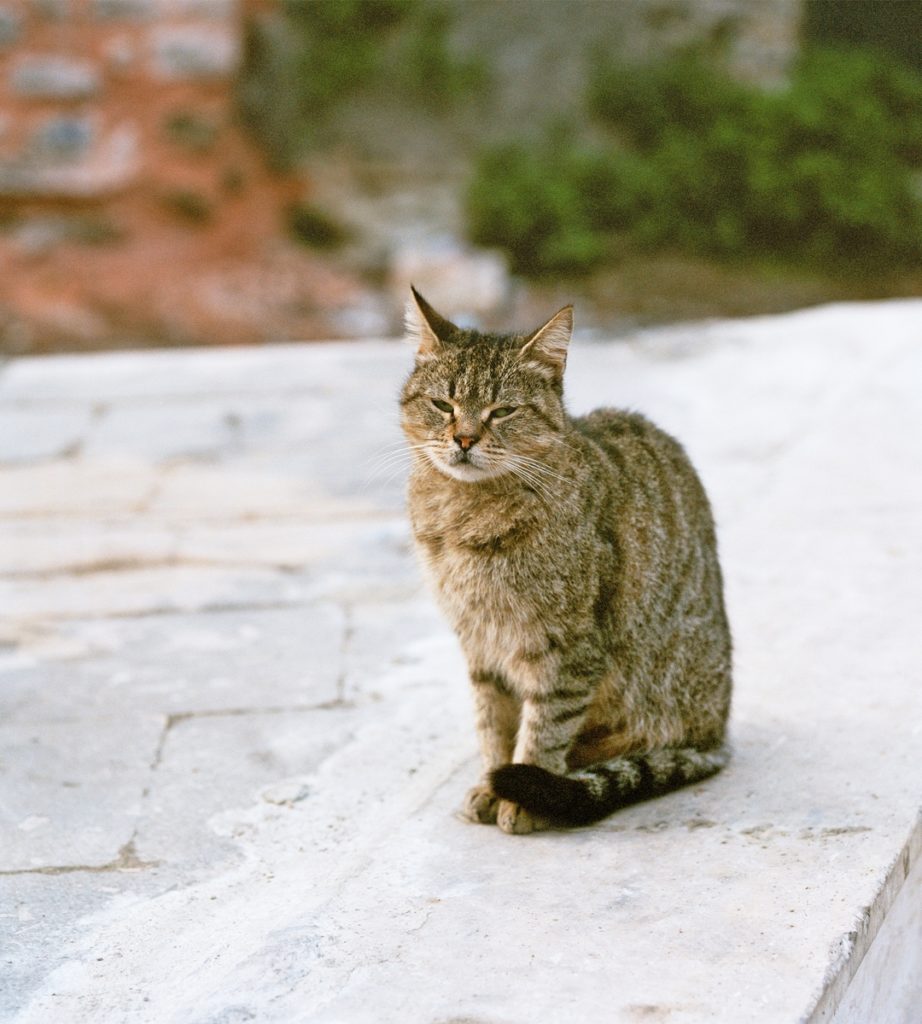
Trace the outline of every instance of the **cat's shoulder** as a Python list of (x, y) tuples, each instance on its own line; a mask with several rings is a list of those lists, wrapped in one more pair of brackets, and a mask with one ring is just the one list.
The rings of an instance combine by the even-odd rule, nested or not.
[(595, 410), (584, 416), (574, 418), (570, 421), (577, 433), (590, 441), (607, 456), (607, 460), (620, 467), (627, 465), (637, 466), (648, 463), (662, 464), (678, 472), (693, 471), (686, 450), (675, 437), (640, 413), (632, 410), (603, 407)]
[(628, 439), (632, 438), (643, 439), (670, 437), (645, 416), (635, 411), (608, 407), (603, 407), (594, 410), (586, 415), (572, 418), (571, 423), (580, 434), (601, 443), (614, 441), (620, 438)]

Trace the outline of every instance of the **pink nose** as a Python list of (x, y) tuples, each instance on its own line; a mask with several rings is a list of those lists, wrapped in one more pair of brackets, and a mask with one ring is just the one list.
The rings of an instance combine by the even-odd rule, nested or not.
[(454, 440), (456, 444), (458, 444), (461, 449), (466, 451), (474, 445), (478, 439), (477, 437), (469, 435), (454, 435)]

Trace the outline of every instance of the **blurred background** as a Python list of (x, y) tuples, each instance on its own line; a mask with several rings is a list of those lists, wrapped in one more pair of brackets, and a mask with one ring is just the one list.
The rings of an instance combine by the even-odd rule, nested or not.
[(397, 334), (409, 280), (447, 315), (486, 326), (537, 323), (565, 301), (576, 301), (581, 327), (608, 335), (667, 320), (778, 311), (829, 300), (922, 295), (922, 0), (0, 0), (0, 352), (8, 355), (127, 347), (250, 343)]

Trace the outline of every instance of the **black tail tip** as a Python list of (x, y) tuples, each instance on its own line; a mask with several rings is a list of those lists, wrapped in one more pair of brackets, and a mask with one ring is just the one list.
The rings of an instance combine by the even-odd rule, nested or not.
[(507, 764), (493, 771), (490, 778), (493, 791), (498, 797), (515, 802), (529, 811), (555, 821), (572, 822), (574, 804), (579, 804), (582, 788), (578, 782), (533, 765), (523, 764)]
[(494, 793), (501, 798), (523, 803), (525, 802), (519, 798), (530, 790), (543, 793), (548, 785), (560, 778), (548, 771), (537, 766), (525, 764), (507, 764), (491, 772), (490, 779)]

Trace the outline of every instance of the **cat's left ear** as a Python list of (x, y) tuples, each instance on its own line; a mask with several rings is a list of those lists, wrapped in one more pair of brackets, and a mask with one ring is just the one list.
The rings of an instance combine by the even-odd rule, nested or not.
[(529, 336), (519, 354), (552, 380), (558, 383), (562, 381), (567, 359), (567, 353), (573, 329), (573, 305), (566, 305), (541, 327)]
[(443, 346), (459, 330), (456, 326), (436, 312), (420, 293), (411, 285), (412, 298), (407, 303), (405, 315), (405, 324), (409, 341), (417, 346), (417, 363), (427, 362), (437, 357)]

